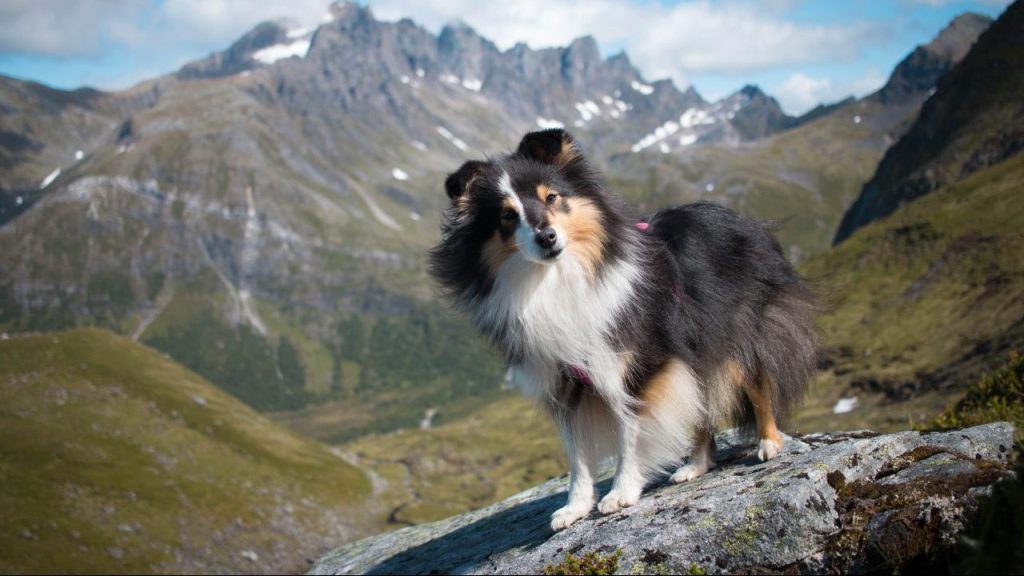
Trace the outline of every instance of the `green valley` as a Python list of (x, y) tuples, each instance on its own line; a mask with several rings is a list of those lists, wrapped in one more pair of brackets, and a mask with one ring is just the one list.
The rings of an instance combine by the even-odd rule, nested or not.
[(304, 570), (305, 562), (337, 542), (374, 531), (375, 524), (361, 513), (372, 488), (366, 476), (322, 445), (287, 431), (190, 371), (170, 361), (157, 352), (105, 331), (85, 329), (0, 340), (0, 551), (0, 572), (274, 572)]

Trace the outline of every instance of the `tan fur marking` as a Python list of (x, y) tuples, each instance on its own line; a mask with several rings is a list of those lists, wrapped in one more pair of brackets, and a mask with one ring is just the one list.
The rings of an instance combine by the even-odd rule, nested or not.
[(745, 391), (754, 408), (759, 438), (772, 440), (781, 446), (782, 440), (776, 425), (774, 410), (769, 396), (763, 392), (764, 383), (751, 380), (745, 385)]
[(606, 234), (602, 225), (600, 212), (590, 200), (583, 198), (572, 197), (567, 199), (569, 207), (569, 212), (554, 211), (549, 218), (551, 224), (565, 233), (568, 240), (567, 249), (577, 257), (587, 270), (591, 279), (596, 279), (597, 269), (603, 256), (603, 251), (606, 238)]
[(641, 396), (643, 403), (642, 411), (647, 414), (658, 405), (672, 396), (672, 389), (674, 382), (679, 376), (680, 372), (684, 369), (684, 365), (680, 360), (673, 358), (666, 363), (663, 367), (648, 380)]
[(468, 213), (470, 205), (470, 200), (467, 194), (463, 194), (455, 198), (455, 204), (456, 210), (459, 215)]
[(569, 164), (579, 156), (579, 152), (568, 139), (563, 138), (563, 139), (560, 151), (555, 160), (556, 165), (563, 167)]
[(485, 243), (482, 254), (483, 261), (484, 265), (493, 277), (505, 262), (515, 253), (514, 238), (502, 239), (500, 231), (496, 231), (492, 237)]
[(538, 185), (536, 190), (537, 196), (541, 202), (546, 204), (547, 196), (554, 191), (545, 184)]

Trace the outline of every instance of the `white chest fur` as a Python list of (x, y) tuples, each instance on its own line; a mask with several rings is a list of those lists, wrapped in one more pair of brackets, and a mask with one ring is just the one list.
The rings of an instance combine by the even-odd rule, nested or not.
[(481, 327), (498, 335), (503, 344), (521, 352), (521, 361), (513, 367), (513, 377), (530, 395), (542, 397), (550, 393), (557, 380), (559, 364), (574, 364), (587, 370), (599, 392), (609, 400), (628, 401), (621, 383), (622, 374), (618, 352), (609, 344), (608, 337), (621, 313), (632, 297), (634, 286), (641, 278), (641, 268), (629, 260), (622, 260), (608, 266), (596, 281), (588, 277), (587, 270), (569, 253), (554, 264), (538, 264), (516, 256), (505, 263), (491, 293), (476, 307), (475, 319)]

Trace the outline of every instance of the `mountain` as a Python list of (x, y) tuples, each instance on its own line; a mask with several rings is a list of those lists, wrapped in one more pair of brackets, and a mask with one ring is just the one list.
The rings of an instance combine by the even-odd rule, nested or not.
[[(771, 102), (753, 88), (711, 105), (692, 89), (680, 92), (670, 81), (646, 82), (624, 53), (603, 59), (593, 38), (583, 37), (563, 48), (532, 50), (521, 44), (503, 52), (464, 24), (449, 24), (436, 37), (411, 21), (379, 22), (367, 8), (349, 2), (332, 5), (329, 20), (312, 30), (284, 22), (262, 23), (227, 49), (122, 92), (63, 92), (7, 78), (0, 83), (0, 157), (4, 165), (0, 196), (0, 329), (18, 333), (97, 324), (158, 348), (260, 410), (297, 410), (308, 404), (334, 403), (362, 416), (364, 424), (338, 432), (348, 437), (376, 426), (414, 425), (431, 404), (477, 406), (498, 394), (502, 366), (464, 323), (439, 306), (425, 272), (424, 252), (436, 239), (439, 212), (445, 201), (437, 183), (465, 158), (510, 148), (523, 133), (538, 126), (569, 125), (601, 162), (606, 150), (625, 151), (668, 116), (690, 118), (681, 131), (709, 141), (743, 139), (729, 119), (750, 104), (771, 108)], [(750, 113), (748, 134), (776, 129)], [(417, 402), (395, 403), (396, 395)]]
[[(689, 137), (662, 148), (651, 146), (641, 154), (618, 154), (609, 159), (609, 169), (616, 187), (645, 210), (655, 210), (667, 204), (704, 200), (722, 203), (747, 214), (778, 222), (778, 238), (792, 261), (801, 261), (827, 250), (842, 217), (887, 150), (907, 130), (943, 72), (951, 68), (966, 52), (990, 20), (983, 16), (967, 14), (956, 19), (930, 43), (916, 48), (898, 64), (888, 82), (877, 92), (855, 101), (851, 98), (831, 105), (822, 105), (798, 118), (785, 116), (771, 98), (750, 86), (725, 100), (744, 99), (749, 105), (733, 113), (730, 125), (764, 137), (746, 142), (738, 135), (710, 141)], [(761, 111), (752, 118), (744, 116), (750, 111)], [(664, 126), (660, 132), (667, 140), (669, 131)]]
[(913, 98), (922, 92), (926, 92), (935, 88), (941, 77), (956, 63), (963, 59), (979, 36), (988, 28), (992, 21), (988, 17), (974, 13), (966, 13), (957, 17), (929, 44), (917, 47), (896, 67), (884, 87), (871, 97), (884, 104), (903, 102)]
[[(821, 376), (813, 386), (801, 411), (793, 418), (793, 425), (807, 431), (826, 427), (892, 429), (925, 422), (961, 396), (966, 386), (983, 374), (1005, 363), (1010, 352), (1024, 349), (1024, 264), (1018, 250), (1024, 225), (1024, 155), (1017, 155), (898, 208), (889, 217), (867, 224), (834, 249), (808, 261), (801, 271), (820, 287), (825, 309), (819, 320), (828, 351)], [(847, 413), (833, 413), (840, 398), (855, 398), (857, 408)]]
[(332, 546), (379, 529), (371, 517), (364, 516), (362, 502), (372, 491), (367, 477), (321, 445), (282, 428), (196, 375), (151, 349), (100, 329), (80, 329), (43, 335), (0, 339), (0, 474), (4, 488), (0, 496), (0, 571), (6, 573), (71, 572), (178, 573), (295, 572), (309, 568), (304, 562)]
[(443, 197), (438, 182), (464, 159), (511, 148), (525, 131), (542, 126), (567, 125), (610, 177), (610, 184), (646, 210), (687, 199), (711, 198), (763, 219), (804, 215), (781, 235), (795, 259), (815, 253), (877, 158), (915, 106), (857, 102), (811, 118), (788, 119), (774, 100), (753, 86), (710, 104), (692, 88), (680, 91), (669, 81), (647, 82), (623, 53), (603, 59), (593, 38), (580, 38), (565, 48), (500, 50), (465, 24), (451, 23), (435, 36), (409, 20), (381, 22), (357, 3), (338, 3), (316, 29), (299, 29), (286, 22), (263, 23), (225, 50), (120, 93), (64, 92), (13, 80), (0, 81), (1, 128), (0, 155), (8, 167), (0, 181), (0, 330), (18, 333), (89, 325), (104, 327), (151, 345), (262, 411), (288, 411), (288, 422), (344, 412), (331, 438), (342, 441), (368, 431), (416, 425), (427, 409), (444, 405), (441, 419), (454, 418), (498, 398), (501, 364), (462, 319), (440, 306), (425, 270), (424, 251), (436, 240)]
[[(977, 39), (977, 43), (967, 56), (941, 77), (934, 93), (924, 105), (917, 119), (904, 138), (887, 152), (870, 181), (865, 184), (860, 195), (844, 216), (834, 238), (836, 244), (845, 240), (853, 231), (869, 222), (887, 215), (900, 205), (958, 180), (984, 167), (1001, 161), (1024, 149), (1024, 132), (1021, 127), (1024, 113), (1024, 6), (1018, 2), (1008, 8), (1002, 17)], [(926, 62), (925, 68), (937, 72), (942, 68), (934, 62), (944, 54), (959, 54), (973, 30), (982, 25), (979, 18), (961, 16), (943, 32), (933, 49), (916, 51), (912, 57)], [(904, 92), (915, 74), (897, 69), (886, 88), (877, 96), (891, 99)]]

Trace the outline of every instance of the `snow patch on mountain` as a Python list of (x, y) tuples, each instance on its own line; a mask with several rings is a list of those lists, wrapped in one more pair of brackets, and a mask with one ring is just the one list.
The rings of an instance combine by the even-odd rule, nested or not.
[(641, 83), (637, 81), (632, 81), (631, 84), (632, 89), (644, 95), (651, 95), (655, 90), (653, 86)]
[(277, 44), (264, 48), (253, 53), (253, 59), (268, 65), (280, 60), (296, 56), (304, 58), (308, 52), (311, 44), (310, 39), (302, 39), (286, 44)]
[(57, 168), (44, 178), (39, 187), (40, 189), (44, 189), (50, 185), (61, 173), (61, 168)]
[(440, 135), (462, 151), (468, 150), (468, 147), (464, 141), (457, 137), (445, 127), (441, 126), (437, 126), (436, 130)]
[(543, 117), (538, 116), (536, 119), (536, 123), (539, 128), (544, 129), (548, 129), (557, 128), (559, 129), (564, 128), (564, 123), (554, 119), (547, 119)]

